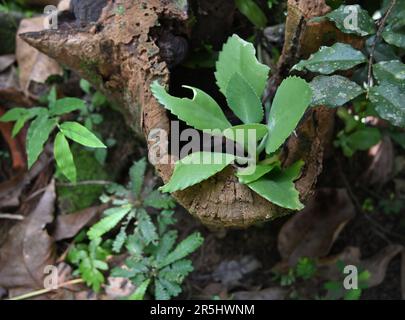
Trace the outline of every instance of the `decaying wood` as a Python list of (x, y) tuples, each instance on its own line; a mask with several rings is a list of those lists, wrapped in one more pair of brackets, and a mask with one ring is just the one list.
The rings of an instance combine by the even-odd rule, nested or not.
[[(96, 23), (88, 24), (86, 28), (67, 26), (55, 31), (47, 31), (22, 35), (23, 39), (33, 46), (70, 68), (75, 70), (82, 76), (119, 104), (128, 124), (134, 131), (138, 137), (147, 138), (152, 129), (161, 128), (169, 132), (170, 126), (168, 115), (151, 94), (150, 85), (152, 81), (158, 79), (165, 84), (169, 82), (170, 74), (167, 64), (162, 58), (158, 44), (160, 35), (171, 30), (173, 25), (184, 30), (183, 34), (190, 35), (187, 8), (179, 5), (182, 1), (154, 0), (145, 1), (137, 0), (107, 1), (107, 5)], [(231, 166), (221, 173), (202, 183), (175, 194), (176, 199), (191, 213), (200, 219), (204, 224), (216, 227), (246, 227), (254, 223), (273, 219), (289, 212), (267, 201), (243, 185), (239, 184)], [(303, 123), (297, 130), (297, 136), (291, 138), (285, 148), (285, 164), (289, 164), (302, 158), (306, 163), (302, 176), (296, 184), (304, 202), (311, 193), (322, 167), (323, 141), (330, 134), (333, 114), (321, 108), (311, 112)], [(290, 55), (292, 40), (298, 40), (300, 44), (307, 36), (307, 25), (310, 18), (323, 14), (328, 10), (323, 1), (289, 1), (289, 12), (298, 12), (298, 19), (292, 17), (287, 20), (286, 44), (283, 53), (283, 59)], [(166, 183), (170, 178), (173, 170), (173, 164), (156, 164), (156, 170)], [(223, 24), (231, 25), (229, 13), (225, 11), (226, 18), (216, 17)], [(226, 5), (234, 1), (213, 1), (219, 5)], [(298, 57), (302, 47), (298, 45), (293, 56)], [(209, 1), (200, 0), (205, 6), (209, 6)], [(317, 3), (313, 6), (307, 6), (308, 3)], [(302, 29), (297, 35), (297, 26)], [(148, 141), (149, 147), (154, 142)]]

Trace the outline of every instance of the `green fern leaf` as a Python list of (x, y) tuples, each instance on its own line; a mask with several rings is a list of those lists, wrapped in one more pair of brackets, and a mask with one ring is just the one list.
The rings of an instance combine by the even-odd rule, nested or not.
[(130, 170), (131, 188), (134, 196), (137, 197), (139, 196), (141, 191), (145, 174), (147, 164), (145, 158), (142, 158), (142, 159), (134, 163)]

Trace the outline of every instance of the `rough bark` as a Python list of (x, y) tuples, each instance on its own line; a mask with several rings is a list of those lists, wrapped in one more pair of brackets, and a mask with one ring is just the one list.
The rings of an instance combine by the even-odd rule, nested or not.
[[(150, 93), (150, 83), (156, 79), (168, 84), (170, 77), (170, 72), (158, 45), (160, 35), (172, 28), (181, 29), (183, 34), (190, 36), (201, 32), (197, 23), (197, 30), (189, 28), (187, 8), (179, 4), (185, 1), (152, 0), (146, 1), (135, 0), (125, 1), (109, 1), (97, 22), (89, 25), (85, 28), (74, 28), (71, 24), (56, 31), (47, 31), (22, 35), (24, 40), (61, 63), (76, 71), (119, 104), (128, 124), (140, 138), (147, 138), (152, 129), (160, 128), (170, 132), (170, 122), (167, 114)], [(175, 194), (176, 199), (192, 214), (200, 219), (204, 224), (216, 227), (246, 227), (257, 222), (273, 219), (289, 212), (267, 201), (243, 185), (239, 184), (234, 175), (234, 169), (230, 167), (224, 171), (202, 183)], [(322, 168), (323, 146), (333, 129), (333, 113), (323, 108), (311, 110), (296, 132), (297, 136), (291, 138), (284, 148), (284, 162), (287, 166), (300, 158), (306, 162), (301, 178), (295, 183), (304, 202), (312, 192)], [(289, 1), (289, 17), (287, 21), (286, 41), (279, 70), (275, 72), (280, 78), (273, 84), (275, 88), (289, 66), (296, 61), (302, 51), (301, 45), (306, 37), (314, 37), (308, 34), (309, 19), (325, 13), (328, 9), (323, 0), (309, 1)], [(173, 164), (157, 164), (155, 168), (164, 181), (168, 181), (173, 171)], [(220, 15), (205, 17), (227, 26), (233, 24), (227, 9), (224, 16)], [(217, 6), (229, 6), (233, 1), (211, 1)], [(210, 1), (198, 0), (193, 4), (209, 6)], [(211, 28), (204, 37), (215, 37), (215, 29)], [(221, 32), (220, 38), (227, 36), (225, 32)], [(317, 44), (308, 51), (316, 51)], [(149, 147), (154, 141), (148, 141)]]

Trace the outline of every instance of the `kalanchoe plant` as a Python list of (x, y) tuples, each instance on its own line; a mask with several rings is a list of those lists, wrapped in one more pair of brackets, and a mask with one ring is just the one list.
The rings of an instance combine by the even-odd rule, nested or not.
[[(185, 278), (193, 269), (191, 261), (184, 258), (201, 246), (203, 239), (199, 233), (193, 233), (176, 246), (177, 232), (168, 228), (176, 222), (173, 216), (175, 203), (171, 197), (149, 187), (143, 187), (144, 178), (147, 163), (144, 158), (134, 164), (129, 172), (131, 180), (128, 187), (114, 184), (108, 187), (107, 194), (102, 197), (102, 202), (110, 202), (113, 206), (104, 212), (105, 217), (90, 228), (87, 234), (91, 241), (98, 241), (104, 234), (119, 226), (119, 231), (112, 244), (112, 251), (119, 254), (125, 246), (130, 256), (126, 259), (124, 268), (113, 269), (112, 276), (129, 278), (138, 288), (128, 299), (139, 300), (143, 298), (148, 289), (154, 287), (154, 296), (158, 299), (168, 299), (178, 295), (181, 291), (181, 285)], [(163, 210), (157, 214), (151, 214), (149, 209)]]
[(85, 102), (77, 98), (69, 98), (57, 99), (56, 89), (53, 87), (48, 96), (48, 108), (43, 107), (23, 108), (14, 108), (10, 110), (0, 118), (0, 122), (5, 122), (16, 121), (12, 132), (13, 136), (18, 134), (24, 126), (27, 121), (32, 120), (27, 133), (26, 143), (26, 147), (29, 169), (35, 163), (42, 152), (45, 144), (56, 127), (58, 130), (54, 142), (54, 155), (58, 167), (65, 177), (72, 182), (76, 182), (77, 174), (72, 153), (67, 138), (89, 148), (107, 148), (95, 135), (84, 126), (77, 122), (66, 121), (61, 123), (61, 116), (78, 110), (82, 110), (86, 108)]
[[(303, 116), (312, 99), (311, 87), (303, 79), (296, 77), (289, 77), (282, 82), (275, 96), (267, 119), (265, 119), (264, 110), (261, 99), (269, 76), (269, 68), (258, 61), (255, 55), (255, 50), (252, 44), (242, 40), (238, 35), (233, 35), (224, 46), (217, 61), (215, 77), (221, 93), (225, 96), (230, 109), (244, 123), (233, 127), (216, 101), (207, 94), (199, 89), (185, 86), (194, 92), (194, 99), (172, 97), (158, 82), (154, 82), (151, 88), (154, 95), (162, 105), (181, 120), (198, 130), (219, 130), (223, 136), (240, 144), (254, 161), (249, 163), (255, 168), (246, 168), (237, 170), (238, 180), (269, 201), (279, 206), (295, 210), (303, 209), (298, 192), (295, 188), (294, 182), (299, 176), (303, 162), (299, 161), (290, 167), (283, 170), (280, 163), (277, 152), (294, 130)], [(195, 152), (176, 163), (175, 169), (170, 181), (161, 190), (165, 192), (174, 192), (202, 182), (240, 159), (237, 155), (211, 152)], [(244, 134), (242, 140), (238, 138), (237, 130), (244, 131), (254, 130), (256, 139), (249, 141), (248, 135)]]

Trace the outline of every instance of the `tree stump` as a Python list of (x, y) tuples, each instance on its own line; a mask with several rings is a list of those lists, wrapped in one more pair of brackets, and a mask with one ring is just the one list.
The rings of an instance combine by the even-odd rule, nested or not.
[[(25, 41), (64, 65), (74, 70), (82, 77), (88, 80), (111, 99), (117, 102), (129, 125), (133, 130), (137, 138), (146, 139), (149, 147), (155, 142), (147, 138), (152, 129), (160, 128), (170, 132), (170, 121), (168, 115), (151, 94), (150, 84), (155, 80), (168, 84), (170, 80), (170, 73), (167, 56), (175, 57), (184, 53), (181, 49), (164, 46), (162, 42), (169, 32), (176, 37), (178, 33), (189, 42), (196, 35), (215, 41), (223, 41), (230, 35), (234, 9), (233, 0), (210, 1), (204, 0), (192, 1), (193, 5), (203, 7), (208, 14), (197, 18), (197, 24), (191, 25), (187, 1), (173, 0), (133, 0), (111, 1), (102, 1), (104, 8), (96, 22), (86, 21), (74, 22), (62, 24), (59, 29), (21, 35)], [(206, 225), (214, 227), (247, 227), (255, 223), (273, 219), (290, 212), (269, 202), (238, 182), (233, 168), (230, 167), (210, 179), (173, 195), (179, 203)], [(308, 111), (305, 119), (285, 146), (283, 152), (283, 164), (288, 165), (300, 159), (305, 160), (305, 166), (296, 186), (300, 193), (303, 202), (311, 195), (322, 167), (324, 144), (331, 136), (333, 129), (333, 112), (324, 108), (316, 108)], [(329, 10), (323, 0), (307, 1), (289, 1), (289, 14), (285, 47), (280, 64), (284, 70), (273, 70), (274, 74), (282, 75), (300, 56), (301, 48), (300, 44), (308, 35), (309, 19), (323, 14)], [(154, 168), (165, 183), (169, 180), (174, 168), (173, 164), (157, 163)], [(205, 30), (203, 22), (204, 18), (207, 26)], [(166, 154), (167, 159), (171, 158), (171, 154)], [(295, 49), (291, 48), (294, 41), (299, 41), (293, 45)]]

